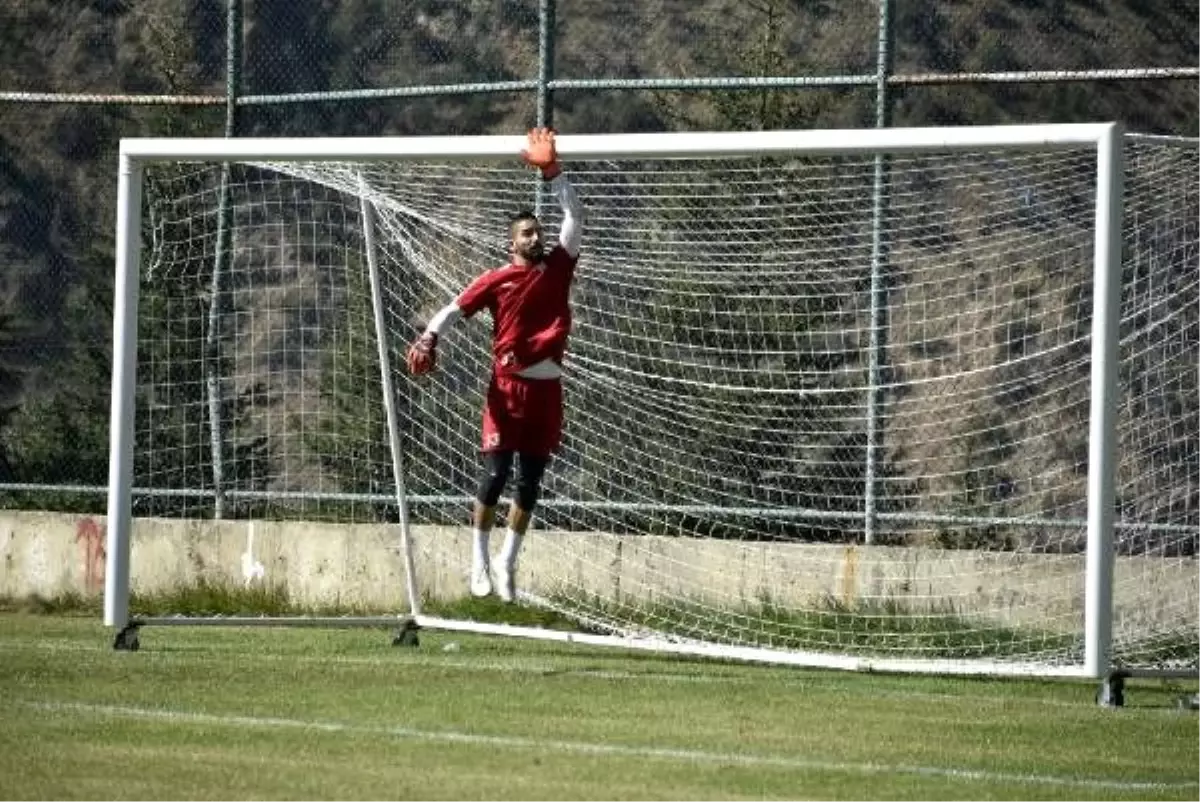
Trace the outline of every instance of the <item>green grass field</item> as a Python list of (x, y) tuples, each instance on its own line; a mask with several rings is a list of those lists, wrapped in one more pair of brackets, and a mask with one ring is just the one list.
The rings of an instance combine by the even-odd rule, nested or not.
[(485, 799), (1198, 799), (1198, 715), (1176, 708), (1176, 699), (1196, 687), (1153, 681), (1130, 682), (1125, 708), (1103, 709), (1094, 704), (1095, 683), (861, 675), (666, 658), (646, 654), (423, 631), (419, 647), (393, 646), (390, 630), (146, 627), (137, 653), (111, 649), (112, 634), (95, 615), (0, 613), (0, 799), (122, 798)]

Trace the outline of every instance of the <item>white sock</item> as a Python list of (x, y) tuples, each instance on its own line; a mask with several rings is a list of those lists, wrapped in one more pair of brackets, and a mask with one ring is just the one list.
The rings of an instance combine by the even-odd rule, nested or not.
[(507, 528), (500, 556), (503, 565), (510, 569), (515, 567), (517, 555), (520, 549), (524, 535), (515, 532), (512, 528)]
[(476, 528), (473, 531), (473, 564), (476, 566), (484, 566), (488, 565), (489, 557), (489, 532)]

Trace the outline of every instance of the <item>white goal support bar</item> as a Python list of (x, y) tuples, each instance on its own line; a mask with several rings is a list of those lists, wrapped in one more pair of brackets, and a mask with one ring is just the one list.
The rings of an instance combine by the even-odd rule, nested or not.
[[(938, 128), (622, 134), (559, 134), (556, 145), (562, 160), (698, 159), (736, 155), (886, 155), (995, 149), (1048, 151), (1089, 146), (1095, 149), (1094, 243), (1087, 510), (1085, 653), (1083, 664), (1069, 673), (1100, 679), (1111, 667), (1115, 436), (1123, 181), (1123, 130), (1119, 123), (1091, 123)], [(105, 588), (104, 622), (111, 627), (124, 627), (130, 620), (129, 601), (138, 305), (144, 166), (159, 162), (281, 162), (445, 160), (454, 161), (513, 161), (526, 143), (525, 136), (337, 138), (125, 139), (120, 142), (117, 215), (107, 547), (109, 563)], [(415, 615), (420, 616), (415, 589), (409, 588)], [(886, 660), (870, 664), (875, 670), (887, 670)]]

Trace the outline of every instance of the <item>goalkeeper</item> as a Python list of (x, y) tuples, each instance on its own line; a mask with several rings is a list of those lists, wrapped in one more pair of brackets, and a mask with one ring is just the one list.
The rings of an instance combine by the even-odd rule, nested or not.
[[(484, 597), (494, 590), (506, 603), (515, 600), (515, 572), (517, 557), (537, 501), (544, 472), (561, 439), (563, 416), (562, 363), (571, 327), (570, 291), (580, 250), (582, 210), (577, 195), (558, 161), (554, 131), (540, 127), (529, 131), (527, 148), (520, 153), (527, 164), (539, 170), (563, 210), (558, 243), (547, 251), (541, 224), (533, 212), (523, 211), (510, 220), (510, 264), (486, 271), (466, 287), (457, 298), (436, 313), (406, 354), (410, 373), (421, 376), (436, 367), (438, 340), (459, 317), (469, 318), (487, 308), (492, 318), (492, 369), (482, 416), (482, 473), (474, 500), (471, 594)], [(516, 462), (516, 485), (508, 515), (508, 527), (493, 573), (489, 557), (489, 537), (494, 523), (496, 507)]]

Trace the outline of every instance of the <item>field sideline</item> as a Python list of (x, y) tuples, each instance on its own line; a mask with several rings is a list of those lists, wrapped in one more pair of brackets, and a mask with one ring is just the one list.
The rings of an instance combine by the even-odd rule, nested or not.
[(112, 651), (110, 631), (95, 617), (4, 613), (0, 615), (0, 690), (5, 718), (0, 733), (0, 799), (152, 798), (687, 799), (715, 798), (928, 799), (1196, 799), (1200, 794), (1197, 716), (1174, 706), (1179, 694), (1195, 692), (1195, 683), (1130, 682), (1125, 709), (1102, 709), (1094, 704), (1095, 683), (860, 675), (699, 661), (524, 641), (424, 632), (419, 648), (393, 646), (386, 630), (146, 628), (137, 653)]

